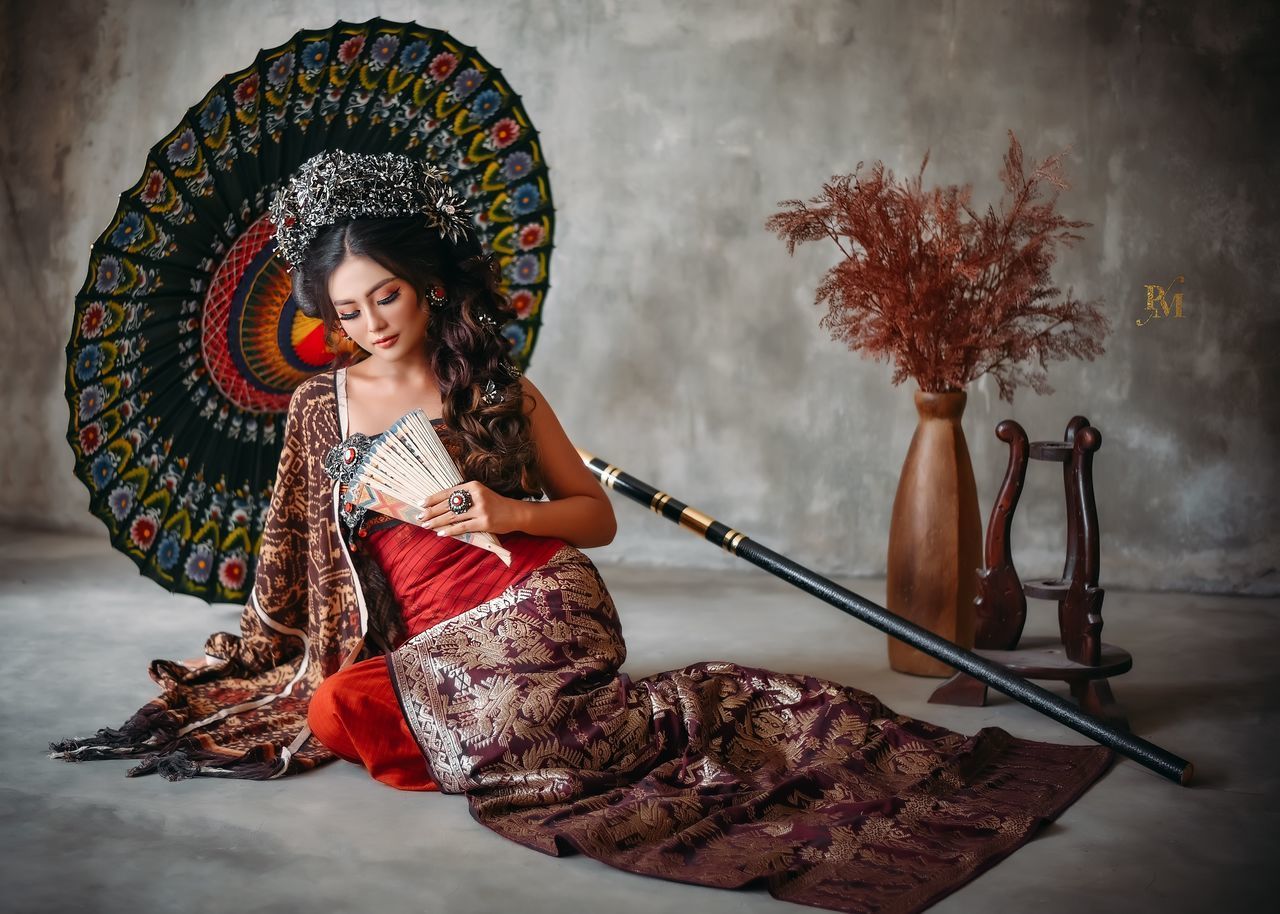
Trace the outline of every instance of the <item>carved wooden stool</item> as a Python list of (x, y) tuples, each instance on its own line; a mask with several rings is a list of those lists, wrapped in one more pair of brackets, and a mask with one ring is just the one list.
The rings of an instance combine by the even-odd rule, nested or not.
[[(1101, 447), (1101, 433), (1082, 416), (1073, 417), (1062, 441), (1029, 442), (1024, 429), (1014, 420), (1004, 420), (996, 426), (996, 436), (1010, 446), (1008, 469), (989, 521), (985, 546), (985, 568), (977, 570), (979, 581), (976, 609), (975, 652), (1028, 679), (1066, 681), (1083, 711), (1127, 730), (1128, 722), (1112, 695), (1108, 678), (1131, 670), (1132, 658), (1126, 650), (1101, 642), (1103, 590), (1099, 585), (1099, 535), (1092, 480), (1092, 454)], [(1024, 483), (1028, 459), (1063, 462), (1067, 512), (1067, 554), (1062, 578), (1022, 583), (1013, 565), (1010, 540), (1013, 515)], [(935, 690), (929, 702), (981, 707), (986, 702), (986, 684), (958, 672)], [(1027, 597), (1057, 601), (1060, 638), (1020, 638), (1026, 620)]]

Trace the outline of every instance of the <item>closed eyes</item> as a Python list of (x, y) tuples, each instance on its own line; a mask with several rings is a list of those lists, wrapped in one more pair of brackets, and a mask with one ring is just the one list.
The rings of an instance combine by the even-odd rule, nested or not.
[[(385, 298), (377, 301), (378, 305), (388, 305), (396, 300), (399, 296), (401, 290), (397, 289)], [(356, 317), (359, 313), (357, 310), (349, 313), (339, 313), (337, 316), (339, 320), (348, 320)]]

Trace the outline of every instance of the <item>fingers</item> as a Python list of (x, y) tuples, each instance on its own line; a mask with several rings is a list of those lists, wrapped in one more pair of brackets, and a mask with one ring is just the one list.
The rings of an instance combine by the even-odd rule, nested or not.
[(453, 519), (461, 517), (469, 518), (474, 516), (475, 505), (471, 510), (460, 515), (454, 514), (445, 502), (424, 509), (417, 514), (419, 523), (425, 526), (432, 527), (447, 523)]
[(474, 481), (466, 481), (450, 488), (437, 491), (418, 503), (418, 507), (429, 509), (441, 505), (447, 506), (448, 501), (452, 493), (460, 489), (469, 492), (472, 497), (473, 501), (480, 497), (479, 488)]
[[(417, 504), (420, 509), (416, 516), (416, 523), (424, 528), (433, 530), (440, 536), (455, 536), (471, 532), (489, 530), (491, 521), (489, 500), (493, 493), (481, 483), (470, 480), (434, 493)], [(459, 514), (454, 513), (449, 503), (451, 494), (460, 490), (467, 492), (471, 502), (467, 510)]]
[(448, 491), (437, 492), (425, 498), (417, 503), (418, 507), (426, 509), (434, 507), (447, 501)]
[[(417, 515), (418, 523), (422, 526), (433, 529), (466, 519), (475, 519), (482, 511), (481, 502), (483, 498), (479, 485), (472, 481), (467, 481), (456, 486), (433, 493), (417, 505), (422, 509)], [(454, 513), (449, 503), (453, 493), (460, 490), (466, 492), (471, 503), (467, 510), (458, 515)]]
[(453, 519), (442, 519), (433, 527), (428, 527), (440, 536), (455, 536), (479, 530), (486, 529), (484, 517), (464, 515)]

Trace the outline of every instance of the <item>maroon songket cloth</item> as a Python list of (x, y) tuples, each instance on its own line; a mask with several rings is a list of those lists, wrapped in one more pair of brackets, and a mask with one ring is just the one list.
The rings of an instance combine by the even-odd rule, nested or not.
[(441, 790), (466, 794), (474, 819), (510, 839), (553, 856), (581, 852), (624, 871), (724, 889), (760, 883), (779, 899), (847, 912), (919, 911), (1005, 856), (1077, 798), (1106, 768), (1113, 754), (1103, 747), (1054, 745), (1021, 740), (996, 727), (967, 736), (892, 712), (867, 692), (819, 678), (708, 660), (634, 681), (620, 669), (627, 652), (615, 606), (595, 565), (578, 549), (563, 544), (548, 561), (486, 602), (413, 635), (386, 657), (404, 719)]

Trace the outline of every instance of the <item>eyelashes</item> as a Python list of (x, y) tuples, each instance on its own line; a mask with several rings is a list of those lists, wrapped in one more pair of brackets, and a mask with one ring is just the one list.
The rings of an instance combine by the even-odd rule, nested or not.
[[(385, 298), (376, 301), (378, 305), (388, 305), (395, 301), (400, 296), (400, 291), (398, 288)], [(338, 319), (344, 321), (354, 318), (359, 312), (355, 311), (346, 314), (340, 313), (337, 314)]]

